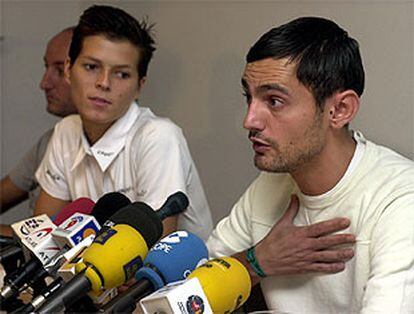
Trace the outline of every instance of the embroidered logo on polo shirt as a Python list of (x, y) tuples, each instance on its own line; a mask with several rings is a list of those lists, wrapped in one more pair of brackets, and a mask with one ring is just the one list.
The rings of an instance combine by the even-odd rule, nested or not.
[(47, 168), (46, 173), (52, 180), (57, 181), (58, 181), (62, 179), (59, 175), (55, 174), (54, 174), (48, 169)]
[(130, 187), (122, 188), (116, 191), (117, 192), (126, 194), (124, 193), (126, 193), (132, 190), (133, 188), (131, 185)]
[(107, 152), (100, 150), (99, 151), (98, 149), (97, 154), (101, 155), (105, 157), (109, 157), (115, 153), (113, 152)]

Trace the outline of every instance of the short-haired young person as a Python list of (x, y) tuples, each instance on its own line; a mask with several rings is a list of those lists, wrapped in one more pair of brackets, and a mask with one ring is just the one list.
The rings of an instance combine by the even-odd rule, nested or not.
[[(293, 20), (264, 34), (249, 51), (242, 81), (248, 106), (244, 124), (253, 145), (255, 166), (263, 171), (234, 206), (231, 213), (218, 224), (207, 244), (212, 256), (233, 254), (246, 265), (254, 283), (260, 282), (268, 307), (290, 313), (414, 313), (414, 163), (391, 150), (365, 139), (361, 133), (349, 130), (348, 125), (357, 114), (364, 85), (364, 72), (357, 42), (335, 23), (323, 18), (306, 17)], [(355, 238), (354, 246), (340, 245), (353, 242)], [(338, 235), (331, 233), (343, 229)]]
[(75, 28), (67, 62), (65, 64), (65, 73), (70, 84), (72, 99), (80, 114), (63, 120), (56, 125), (53, 137), (37, 175), (42, 190), (36, 205), (36, 214), (43, 213), (53, 215), (67, 203), (79, 197), (91, 197), (94, 201), (107, 192), (120, 191), (134, 201), (143, 201), (156, 209), (160, 207), (169, 195), (177, 191), (182, 191), (189, 197), (190, 205), (187, 211), (177, 217), (170, 217), (164, 221), (164, 232), (168, 233), (178, 228), (193, 232), (205, 239), (211, 231), (212, 223), (209, 207), (195, 166), (180, 128), (167, 119), (156, 117), (148, 108), (140, 107), (136, 102), (143, 88), (147, 74), (148, 65), (155, 49), (153, 40), (145, 23), (141, 23), (123, 10), (108, 6), (98, 5), (85, 10)]

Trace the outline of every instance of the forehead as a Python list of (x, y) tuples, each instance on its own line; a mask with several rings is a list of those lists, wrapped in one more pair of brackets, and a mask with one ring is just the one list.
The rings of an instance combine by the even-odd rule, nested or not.
[(85, 37), (82, 44), (82, 48), (80, 52), (80, 56), (85, 57), (89, 57), (97, 60), (112, 66), (130, 66), (134, 68), (138, 65), (139, 57), (139, 48), (134, 45), (128, 40), (113, 40), (101, 35), (94, 35)]
[(51, 62), (64, 62), (68, 52), (71, 38), (72, 34), (69, 32), (64, 32), (57, 35), (51, 39), (47, 45), (45, 56), (46, 61)]
[(265, 59), (256, 61), (246, 64), (243, 75), (242, 80), (244, 87), (257, 87), (265, 85), (276, 84), (283, 86), (284, 85), (289, 85), (293, 83), (299, 83), (296, 77), (296, 63), (291, 62), (288, 58), (279, 59), (267, 58)]

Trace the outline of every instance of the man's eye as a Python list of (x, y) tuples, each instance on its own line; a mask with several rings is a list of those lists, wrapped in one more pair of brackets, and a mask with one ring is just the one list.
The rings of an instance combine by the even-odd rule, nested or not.
[(64, 69), (62, 67), (58, 67), (57, 70), (59, 76), (62, 77), (64, 76)]
[(269, 102), (272, 107), (281, 107), (279, 106), (283, 105), (283, 100), (279, 98), (271, 98), (270, 97)]
[(86, 70), (89, 71), (95, 70), (97, 67), (97, 65), (96, 64), (86, 63), (83, 65)]
[(243, 92), (242, 94), (245, 98), (247, 103), (249, 104), (251, 101), (251, 95), (246, 92)]
[(116, 72), (116, 74), (119, 78), (124, 79), (130, 78), (131, 74), (130, 76), (130, 73), (121, 71), (117, 71), (119, 72)]

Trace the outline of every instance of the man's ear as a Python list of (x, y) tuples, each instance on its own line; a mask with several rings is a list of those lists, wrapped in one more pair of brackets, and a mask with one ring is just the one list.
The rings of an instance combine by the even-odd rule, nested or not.
[(338, 92), (333, 95), (329, 103), (328, 110), (330, 125), (334, 128), (339, 129), (350, 123), (353, 120), (359, 109), (360, 99), (356, 92), (352, 90), (344, 90), (346, 91)]
[(146, 76), (144, 76), (144, 77), (139, 79), (139, 89), (141, 89), (144, 85), (146, 81)]
[(145, 77), (139, 79), (138, 84), (138, 86), (135, 97), (135, 100), (138, 100), (138, 98), (144, 85), (145, 85), (146, 80), (146, 76), (143, 76)]
[(70, 70), (71, 68), (70, 59), (68, 56), (65, 60), (64, 65), (64, 74), (65, 80), (66, 80), (69, 85), (70, 83)]

